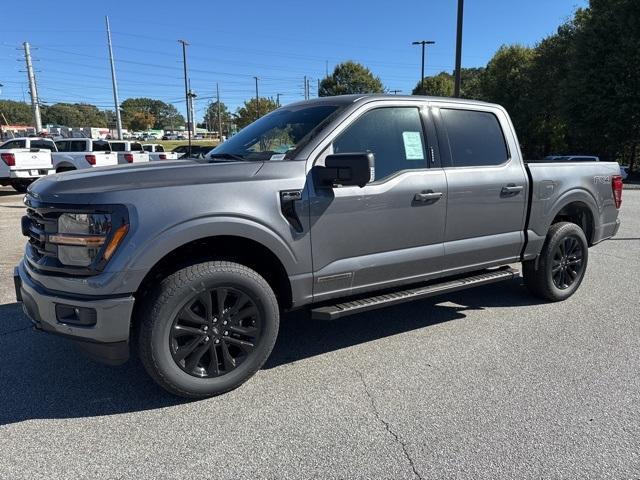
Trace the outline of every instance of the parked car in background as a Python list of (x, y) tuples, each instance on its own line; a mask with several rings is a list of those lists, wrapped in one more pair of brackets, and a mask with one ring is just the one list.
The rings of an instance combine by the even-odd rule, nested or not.
[(172, 152), (178, 154), (178, 158), (185, 158), (204, 159), (206, 154), (212, 150), (217, 146), (213, 145), (201, 145), (193, 144), (191, 147), (191, 153), (192, 154), (188, 155), (189, 151), (188, 145), (181, 145), (173, 149)]
[[(551, 162), (585, 162), (600, 161), (599, 156), (581, 155), (552, 155), (544, 158), (544, 161)], [(619, 166), (620, 174), (623, 181), (628, 178), (628, 174), (627, 167)]]
[(173, 152), (166, 152), (163, 145), (157, 144), (142, 144), (144, 151), (148, 153), (150, 161), (167, 160), (174, 160), (179, 158), (177, 153)]
[(98, 140), (87, 138), (67, 138), (69, 139), (58, 140), (55, 142), (58, 152), (53, 154), (53, 167), (57, 173), (79, 169), (89, 168), (95, 166), (101, 166), (116, 165), (118, 161), (117, 155), (112, 152), (109, 142), (104, 140)]
[(11, 185), (17, 192), (25, 192), (29, 184), (41, 177), (54, 172), (51, 151), (56, 152), (56, 146), (52, 140), (38, 137), (13, 138), (0, 145), (0, 185)]
[(119, 140), (115, 141), (109, 141), (112, 151), (117, 153), (118, 163), (122, 164), (144, 162), (148, 162), (150, 159), (149, 154), (145, 152), (141, 143), (133, 141), (122, 141)]

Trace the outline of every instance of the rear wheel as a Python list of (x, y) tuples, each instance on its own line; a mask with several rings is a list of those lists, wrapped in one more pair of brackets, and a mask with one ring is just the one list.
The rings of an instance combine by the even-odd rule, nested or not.
[(279, 310), (275, 295), (265, 280), (254, 271), (242, 265), (230, 262), (214, 261), (189, 266), (165, 278), (147, 300), (140, 330), (140, 356), (147, 371), (158, 384), (173, 394), (191, 398), (201, 398), (224, 393), (239, 386), (252, 376), (264, 363), (270, 354), (276, 339), (279, 325)]
[(536, 296), (552, 301), (559, 301), (570, 297), (579, 287), (585, 275), (588, 259), (588, 243), (582, 229), (577, 224), (566, 222), (561, 222), (552, 225), (548, 233), (539, 258), (537, 268), (534, 260), (523, 262), (523, 275), (526, 287)]

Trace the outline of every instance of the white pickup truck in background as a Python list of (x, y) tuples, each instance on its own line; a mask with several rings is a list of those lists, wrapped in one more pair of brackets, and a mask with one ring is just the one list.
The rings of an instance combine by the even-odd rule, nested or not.
[(145, 152), (147, 152), (151, 161), (166, 160), (175, 160), (179, 158), (178, 154), (174, 152), (169, 152), (165, 151), (164, 146), (159, 144), (143, 144), (142, 146)]
[(148, 153), (144, 151), (142, 146), (139, 142), (122, 140), (109, 141), (112, 151), (117, 153), (118, 163), (122, 164), (144, 162), (148, 162), (150, 158)]
[(37, 137), (15, 138), (0, 144), (0, 185), (11, 185), (17, 192), (26, 192), (28, 185), (37, 179), (54, 172), (51, 152), (55, 150), (55, 144), (50, 140)]
[(79, 169), (89, 168), (95, 166), (101, 166), (116, 165), (118, 162), (117, 154), (112, 152), (109, 143), (106, 141), (87, 138), (70, 138), (56, 141), (55, 143), (58, 153), (53, 153), (53, 167), (57, 173)]

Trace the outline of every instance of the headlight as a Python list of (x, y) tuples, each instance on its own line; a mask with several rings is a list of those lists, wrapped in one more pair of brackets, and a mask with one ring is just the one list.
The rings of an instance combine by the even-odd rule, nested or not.
[(110, 259), (117, 247), (128, 231), (128, 224), (122, 223), (113, 232), (112, 215), (105, 213), (65, 213), (59, 216), (57, 233), (49, 235), (49, 242), (58, 245), (58, 259), (63, 265), (86, 267), (90, 266), (96, 258), (100, 257), (106, 261)]

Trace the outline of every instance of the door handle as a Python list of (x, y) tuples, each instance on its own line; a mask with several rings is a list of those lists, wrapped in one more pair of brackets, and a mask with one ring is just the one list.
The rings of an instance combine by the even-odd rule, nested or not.
[(414, 201), (426, 203), (426, 202), (435, 201), (439, 200), (443, 195), (443, 193), (442, 192), (438, 192), (428, 191), (429, 192), (416, 193), (414, 197)]
[(522, 185), (518, 185), (510, 184), (501, 188), (501, 194), (504, 196), (509, 196), (516, 195), (521, 192), (524, 188)]

